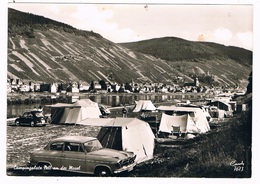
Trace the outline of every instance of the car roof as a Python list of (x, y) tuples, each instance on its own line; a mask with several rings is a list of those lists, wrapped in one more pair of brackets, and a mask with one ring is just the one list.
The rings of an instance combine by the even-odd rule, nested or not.
[(35, 110), (25, 110), (24, 113), (34, 113), (41, 112), (43, 111)]
[(56, 138), (51, 141), (52, 142), (58, 141), (69, 142), (75, 142), (82, 143), (93, 140), (95, 140), (97, 139), (93, 137), (81, 136), (64, 136), (62, 137)]
[(42, 111), (37, 110), (33, 110), (29, 112), (36, 113), (41, 113)]

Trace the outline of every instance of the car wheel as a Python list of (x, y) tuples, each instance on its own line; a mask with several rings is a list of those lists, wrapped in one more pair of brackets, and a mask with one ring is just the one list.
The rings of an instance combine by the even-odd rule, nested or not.
[(101, 168), (97, 168), (96, 175), (100, 177), (104, 177), (111, 176), (111, 173), (109, 169), (104, 167), (99, 167)]
[(39, 167), (41, 167), (41, 170), (40, 170), (43, 175), (47, 175), (51, 173), (50, 172), (52, 171), (52, 166), (50, 164), (44, 163), (40, 163), (36, 165)]
[(31, 121), (30, 125), (31, 127), (35, 126), (35, 125), (34, 121)]
[(17, 126), (21, 125), (20, 124), (20, 123), (17, 119), (15, 122), (16, 127)]

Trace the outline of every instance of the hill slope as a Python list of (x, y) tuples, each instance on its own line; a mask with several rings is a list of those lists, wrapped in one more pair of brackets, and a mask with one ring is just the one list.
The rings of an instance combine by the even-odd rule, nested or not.
[(40, 16), (24, 13), (9, 8), (8, 34), (9, 32), (8, 45), (8, 73), (9, 77), (41, 81), (74, 81), (83, 80), (89, 82), (93, 80), (111, 80), (119, 82), (128, 82), (132, 79), (139, 81), (153, 81), (155, 82), (164, 81), (171, 78), (172, 68), (164, 61), (145, 54), (136, 53), (122, 46), (105, 39), (97, 33), (78, 30), (68, 25), (61, 23)]
[(147, 54), (149, 54), (162, 59), (169, 61), (174, 61), (185, 60), (196, 61), (202, 58), (209, 59), (219, 57), (235, 60), (237, 63), (247, 66), (252, 66), (252, 52), (248, 50), (241, 48), (230, 46), (225, 46), (220, 44), (208, 42), (197, 42), (185, 40), (180, 38), (172, 37), (164, 37), (162, 38), (156, 38), (148, 40), (140, 41), (136, 42), (124, 43), (120, 44), (132, 50)]
[[(176, 43), (167, 41), (173, 46), (171, 48), (165, 47), (161, 51), (153, 46), (157, 40), (148, 47), (150, 51), (146, 53), (142, 53), (141, 43), (135, 44), (136, 48), (129, 49), (129, 44), (116, 44), (91, 31), (85, 31), (76, 29), (70, 26), (44, 17), (9, 9), (8, 20), (8, 76), (11, 78), (18, 78), (36, 81), (54, 82), (61, 81), (85, 81), (90, 82), (93, 80), (115, 81), (121, 83), (130, 82), (131, 78), (138, 82), (171, 82), (175, 80), (177, 76), (181, 76), (191, 82), (191, 74), (204, 74), (208, 71), (216, 76), (214, 77), (217, 82), (229, 85), (233, 85), (247, 79), (251, 69), (251, 61), (247, 55), (239, 51), (243, 57), (238, 57), (234, 54), (230, 58), (227, 53), (219, 51), (221, 53), (216, 55), (216, 50), (219, 46), (218, 44), (204, 45), (200, 43), (191, 43), (181, 39), (185, 44)], [(175, 52), (174, 59), (168, 59), (156, 54), (159, 50), (163, 55), (170, 57)], [(231, 48), (228, 53), (238, 53), (235, 48)], [(164, 38), (167, 40), (171, 40), (171, 38)]]
[(247, 79), (251, 70), (252, 64), (252, 52), (248, 50), (241, 48), (230, 46), (229, 47), (222, 45), (214, 43), (206, 42), (196, 42), (185, 40), (180, 38), (172, 37), (165, 37), (161, 38), (156, 38), (142, 41), (126, 43), (121, 43), (121, 45), (130, 49), (141, 53), (153, 55), (154, 57), (166, 60), (169, 65), (174, 68), (178, 70), (182, 73), (186, 75), (203, 75), (207, 74), (214, 75), (216, 80), (220, 83), (228, 85), (237, 83), (241, 83), (246, 77)]

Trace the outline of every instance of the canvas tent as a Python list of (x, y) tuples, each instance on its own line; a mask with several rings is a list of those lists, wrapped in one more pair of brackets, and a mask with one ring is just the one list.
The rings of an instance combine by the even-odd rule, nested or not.
[(187, 107), (199, 108), (202, 109), (202, 110), (204, 113), (206, 117), (209, 122), (212, 121), (212, 117), (211, 116), (206, 108), (208, 107), (206, 106), (201, 106), (193, 104), (187, 103), (186, 104), (182, 103), (177, 103), (176, 106)]
[(227, 111), (232, 111), (231, 105), (229, 103), (222, 101), (218, 100), (214, 100), (210, 102), (206, 105), (208, 105), (218, 107), (219, 109)]
[(82, 119), (91, 118), (98, 118), (102, 115), (99, 109), (98, 104), (94, 102), (89, 99), (82, 99), (72, 104), (60, 103), (53, 105), (46, 106), (51, 108), (51, 123), (62, 124), (74, 124), (82, 120)]
[(133, 111), (133, 112), (148, 111), (152, 111), (156, 110), (156, 108), (151, 101), (152, 100), (140, 100), (135, 102), (136, 104), (136, 105)]
[(139, 163), (149, 159), (153, 158), (154, 146), (154, 141), (155, 137), (148, 123), (143, 121), (136, 118), (103, 118), (99, 119), (86, 119), (76, 124), (85, 125), (98, 126), (102, 126), (99, 133), (97, 137), (98, 139), (104, 147), (112, 149), (131, 151), (137, 155), (136, 159), (137, 163)]
[(160, 106), (159, 105), (158, 110), (166, 112), (164, 113), (170, 115), (171, 113), (171, 116), (174, 112), (179, 113), (179, 115), (189, 114), (189, 115), (192, 121), (193, 120), (196, 125), (196, 126), (199, 131), (199, 133), (205, 133), (209, 131), (210, 129), (210, 127), (208, 121), (204, 112), (202, 109), (194, 107), (186, 107), (168, 106)]
[(171, 116), (164, 113), (163, 112), (159, 129), (159, 131), (168, 133), (172, 133), (173, 129), (173, 127), (179, 127), (180, 129), (180, 133), (200, 133), (200, 131), (197, 127), (195, 123), (191, 118), (189, 114), (186, 114), (178, 116)]

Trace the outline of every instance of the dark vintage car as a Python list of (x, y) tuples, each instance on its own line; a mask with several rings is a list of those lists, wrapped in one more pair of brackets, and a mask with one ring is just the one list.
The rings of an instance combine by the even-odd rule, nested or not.
[(20, 126), (20, 125), (31, 126), (46, 126), (46, 122), (44, 117), (41, 111), (28, 111), (30, 112), (26, 112), (21, 116), (20, 116), (16, 119), (15, 120), (15, 125)]
[(136, 165), (135, 160), (136, 156), (133, 152), (121, 151), (111, 149), (103, 148), (101, 144), (97, 138), (81, 136), (66, 136), (51, 140), (45, 148), (30, 153), (30, 157), (29, 166), (37, 168), (45, 173), (46, 172), (58, 170), (83, 173), (89, 174), (93, 174), (97, 176), (108, 176), (117, 174), (125, 171), (127, 172), (133, 170), (134, 166)]
[(102, 116), (106, 116), (110, 115), (111, 112), (110, 111), (107, 107), (104, 106), (99, 104), (99, 108), (102, 115)]

